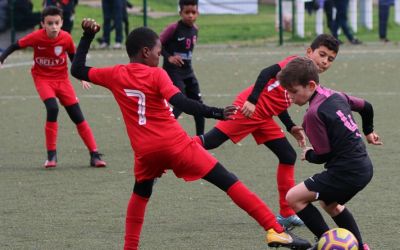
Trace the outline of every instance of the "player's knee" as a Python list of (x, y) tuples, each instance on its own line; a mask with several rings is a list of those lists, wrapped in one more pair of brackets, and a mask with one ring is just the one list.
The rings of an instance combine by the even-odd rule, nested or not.
[(141, 182), (135, 182), (134, 189), (133, 187), (133, 192), (138, 195), (145, 198), (149, 198), (151, 196), (154, 182), (154, 179), (150, 180), (148, 180)]
[(283, 153), (279, 156), (280, 163), (291, 165), (294, 165), (297, 157), (297, 154), (295, 150), (291, 147), (287, 148), (287, 150), (281, 152)]
[(80, 108), (79, 103), (77, 103), (66, 107), (65, 108), (70, 118), (75, 124), (79, 124), (84, 121), (83, 113), (82, 112)]
[(57, 118), (59, 110), (57, 102), (55, 99), (56, 98), (51, 98), (44, 101), (44, 103), (46, 108), (47, 114), (47, 121), (53, 122), (57, 121)]

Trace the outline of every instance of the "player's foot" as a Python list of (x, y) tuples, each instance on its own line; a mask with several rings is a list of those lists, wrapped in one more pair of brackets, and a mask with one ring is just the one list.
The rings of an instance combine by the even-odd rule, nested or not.
[(106, 167), (106, 162), (101, 159), (102, 154), (101, 154), (97, 152), (90, 152), (90, 166), (101, 168), (99, 167)]
[(285, 231), (281, 233), (277, 233), (274, 229), (269, 229), (267, 232), (266, 237), (266, 241), (269, 247), (284, 247), (297, 250), (305, 250), (311, 247), (311, 245), (308, 241), (301, 238), (289, 232)]
[(277, 220), (279, 224), (280, 224), (288, 230), (290, 230), (294, 228), (295, 227), (299, 227), (304, 225), (304, 223), (297, 215), (293, 215), (288, 217), (284, 217), (279, 214), (277, 217)]
[(306, 250), (318, 250), (318, 243), (316, 243), (316, 244)]
[(369, 248), (368, 244), (364, 243), (363, 245), (363, 249), (366, 250), (370, 250), (370, 246)]
[(113, 45), (113, 49), (122, 49), (122, 44), (118, 42), (117, 42)]
[(52, 150), (53, 151), (48, 151), (48, 155), (47, 159), (44, 164), (44, 167), (47, 168), (52, 168), (56, 167), (57, 163), (57, 157), (55, 149), (54, 151)]

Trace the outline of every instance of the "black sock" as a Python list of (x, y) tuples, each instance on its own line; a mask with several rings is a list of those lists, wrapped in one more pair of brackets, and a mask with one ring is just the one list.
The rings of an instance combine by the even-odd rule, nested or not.
[(194, 116), (196, 131), (196, 135), (202, 135), (204, 134), (205, 122), (205, 118), (201, 116)]
[(336, 216), (331, 218), (334, 220), (338, 227), (347, 229), (348, 230), (354, 234), (354, 235), (357, 239), (359, 243), (359, 249), (362, 250), (363, 248), (363, 243), (360, 231), (354, 218), (350, 211), (346, 208), (341, 212), (341, 213)]
[(297, 213), (297, 214), (302, 220), (310, 231), (319, 239), (322, 235), (324, 233), (329, 230), (329, 228), (318, 209), (310, 203), (304, 208), (304, 209), (298, 212)]
[(56, 157), (56, 150), (49, 150), (47, 151), (48, 159), (48, 160), (52, 160), (55, 155)]

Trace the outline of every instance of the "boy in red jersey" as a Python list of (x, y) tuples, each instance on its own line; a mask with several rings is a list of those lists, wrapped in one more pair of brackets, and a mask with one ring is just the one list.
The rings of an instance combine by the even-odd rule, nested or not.
[[(242, 91), (237, 97), (233, 104), (238, 107), (241, 107), (241, 111), (234, 115), (234, 119), (227, 121), (219, 121), (214, 128), (204, 135), (199, 136), (194, 139), (199, 142), (207, 149), (215, 149), (229, 139), (236, 144), (251, 133), (257, 144), (263, 144), (267, 147), (278, 157), (279, 161), (277, 172), (277, 183), (279, 195), (280, 212), (277, 218), (282, 225), (288, 228), (303, 225), (303, 222), (297, 217), (295, 213), (286, 202), (285, 197), (289, 189), (295, 185), (294, 168), (296, 157), (296, 152), (290, 144), (279, 125), (274, 121), (273, 116), (278, 116), (284, 124), (286, 128), (296, 139), (300, 146), (304, 146), (305, 142), (304, 134), (301, 127), (294, 124), (291, 119), (287, 111), (291, 103), (287, 95), (286, 90), (282, 88), (276, 78), (277, 73), (289, 62), (297, 56), (289, 56), (280, 62), (264, 69), (260, 73), (255, 84)], [(336, 57), (339, 49), (339, 43), (334, 37), (330, 35), (323, 34), (316, 37), (306, 52), (306, 56), (314, 61), (321, 73), (327, 70)]]
[[(3, 64), (5, 59), (16, 50), (28, 47), (33, 47), (34, 51), (34, 64), (31, 70), (32, 75), (37, 91), (47, 110), (47, 118), (45, 128), (46, 145), (48, 157), (44, 164), (45, 168), (56, 167), (57, 162), (56, 145), (58, 126), (57, 120), (58, 112), (58, 106), (56, 97), (65, 108), (70, 118), (76, 125), (78, 132), (90, 153), (90, 165), (96, 167), (105, 167), (106, 163), (101, 158), (101, 154), (98, 153), (96, 142), (89, 125), (85, 120), (81, 110), (74, 90), (69, 80), (67, 64), (67, 54), (72, 62), (75, 51), (75, 47), (72, 39), (68, 32), (60, 30), (63, 23), (62, 16), (62, 10), (53, 6), (49, 6), (44, 9), (42, 13), (42, 29), (35, 31), (20, 39), (14, 44), (7, 48), (0, 57), (0, 64)], [(89, 88), (90, 84), (83, 81), (81, 85), (85, 88)]]
[(93, 19), (86, 19), (81, 23), (84, 32), (77, 50), (71, 69), (72, 74), (79, 79), (90, 81), (110, 90), (120, 107), (135, 156), (134, 170), (135, 182), (132, 195), (128, 205), (126, 219), (125, 249), (138, 249), (140, 234), (143, 223), (146, 206), (151, 195), (154, 180), (162, 175), (167, 169), (171, 169), (178, 178), (182, 178), (187, 181), (192, 181), (202, 178), (208, 181), (227, 193), (234, 202), (251, 216), (267, 231), (266, 239), (269, 246), (282, 246), (294, 249), (306, 249), (310, 247), (309, 243), (285, 231), (266, 204), (255, 194), (250, 191), (235, 175), (229, 172), (212, 156), (202, 147), (188, 136), (173, 116), (168, 103), (178, 107), (186, 113), (200, 115), (205, 117), (226, 120), (237, 111), (235, 106), (229, 106), (224, 109), (210, 107), (185, 97), (171, 81), (164, 69), (158, 67), (159, 59), (161, 52), (161, 43), (157, 34), (150, 29), (144, 27), (136, 29), (129, 34), (126, 43), (126, 49), (131, 63), (124, 65), (119, 65), (103, 68), (86, 67), (86, 55), (96, 32), (101, 28)]

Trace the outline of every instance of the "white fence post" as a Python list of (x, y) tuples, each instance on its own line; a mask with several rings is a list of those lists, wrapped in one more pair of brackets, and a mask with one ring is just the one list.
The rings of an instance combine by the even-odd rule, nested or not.
[(299, 37), (304, 38), (305, 34), (304, 21), (305, 5), (304, 0), (295, 0), (296, 8), (296, 33)]
[(316, 11), (315, 23), (316, 21), (316, 34), (318, 35), (322, 34), (324, 29), (323, 24), (324, 26), (323, 20), (323, 16), (324, 12), (322, 6)]
[(399, 24), (400, 26), (400, 0), (395, 0), (395, 20), (396, 24)]
[(349, 18), (350, 26), (354, 32), (355, 34), (357, 31), (357, 0), (350, 0), (349, 3), (349, 14), (348, 12)]

